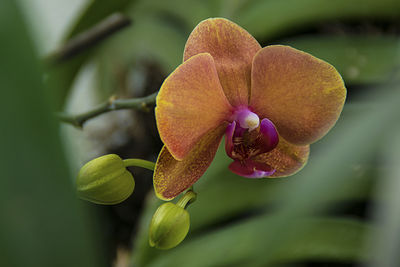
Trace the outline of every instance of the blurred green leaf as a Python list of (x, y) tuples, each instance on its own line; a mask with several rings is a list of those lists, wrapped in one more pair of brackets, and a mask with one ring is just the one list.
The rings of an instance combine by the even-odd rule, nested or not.
[(0, 31), (2, 35), (2, 46), (0, 50), (0, 83), (2, 87), (3, 102), (0, 108), (0, 119), (3, 126), (0, 132), (0, 146), (2, 150), (0, 157), (0, 168), (2, 172), (0, 182), (0, 209), (1, 213), (0, 228), (0, 266), (18, 266), (102, 266), (101, 259), (96, 253), (97, 245), (92, 242), (92, 236), (95, 225), (90, 225), (87, 216), (78, 204), (65, 161), (57, 129), (43, 84), (43, 74), (18, 8), (13, 0), (0, 1)]
[(400, 39), (393, 36), (322, 36), (317, 37), (305, 37), (293, 39), (283, 42), (296, 48), (307, 52), (330, 63), (338, 69), (347, 84), (355, 84), (380, 83), (385, 82), (391, 79), (400, 79), (400, 56), (399, 49)]
[[(77, 34), (81, 33), (94, 25), (111, 14), (118, 11), (123, 11), (129, 4), (133, 4), (136, 0), (121, 0), (109, 1), (93, 0), (86, 8), (66, 36), (65, 41), (69, 40)], [(61, 107), (64, 103), (75, 77), (82, 66), (92, 54), (96, 50), (92, 49), (91, 50), (82, 52), (78, 55), (61, 64), (57, 64), (56, 66), (52, 66), (48, 71), (49, 79), (49, 84), (52, 86), (57, 86), (60, 93), (57, 105)]]
[(122, 11), (130, 4), (138, 0), (116, 0), (112, 1), (92, 0), (86, 8), (82, 12), (82, 14), (71, 28), (69, 32), (66, 36), (66, 40), (67, 40), (84, 31), (90, 28), (108, 16), (115, 12)]
[[(132, 255), (131, 259), (130, 266), (146, 266), (150, 262), (156, 258), (162, 251), (149, 246), (149, 229), (150, 225), (153, 215), (157, 209), (163, 202), (155, 197), (152, 193), (146, 201), (146, 205), (140, 217), (138, 225), (139, 230), (135, 237), (133, 241)], [(189, 234), (190, 236), (190, 229)]]
[(268, 39), (279, 35), (280, 36), (289, 31), (293, 31), (305, 26), (311, 25), (320, 22), (335, 19), (344, 19), (377, 18), (388, 19), (400, 16), (400, 1), (396, 0), (354, 0), (350, 1), (344, 0), (329, 1), (313, 0), (254, 0), (247, 4), (245, 8), (239, 9), (237, 14), (233, 17), (234, 21), (258, 38)]
[[(347, 219), (323, 218), (315, 218), (301, 219), (294, 221), (296, 227), (286, 229), (285, 240), (281, 240), (282, 246), (267, 258), (260, 251), (272, 230), (268, 228), (271, 219), (268, 215), (255, 218), (206, 234), (188, 240), (185, 244), (167, 252), (163, 252), (158, 259), (145, 266), (179, 266), (187, 265), (193, 267), (220, 266), (267, 266), (263, 263), (281, 263), (313, 259), (319, 259), (339, 261), (356, 261), (363, 259), (362, 246), (364, 239), (364, 233), (368, 230), (368, 226), (360, 222)], [(260, 248), (255, 251), (255, 247)]]
[[(146, 0), (144, 1), (140, 1), (135, 9), (134, 15), (142, 16), (144, 13), (148, 16), (157, 16), (163, 19), (165, 23), (169, 23), (173, 24), (177, 27), (189, 34), (196, 25), (201, 21), (207, 18), (212, 17), (217, 15), (215, 10), (207, 1), (199, 0), (171, 0), (167, 1), (161, 0)], [(215, 0), (216, 4), (220, 0)]]
[(368, 245), (369, 252), (374, 256), (367, 266), (377, 266), (394, 267), (399, 266), (400, 262), (399, 252), (400, 244), (400, 194), (398, 193), (400, 186), (400, 181), (399, 177), (400, 171), (400, 124), (393, 125), (391, 133), (387, 135), (391, 141), (387, 143), (383, 149), (385, 159), (388, 164), (388, 168), (381, 173), (381, 182), (376, 189), (376, 201), (373, 206), (372, 211), (373, 216), (377, 229), (373, 234)]
[[(102, 52), (108, 59), (105, 63), (110, 62), (116, 64), (124, 64), (126, 65), (131, 64), (137, 60), (154, 60), (162, 65), (164, 71), (170, 72), (174, 70), (182, 61), (183, 56), (182, 53), (186, 40), (184, 35), (179, 30), (172, 26), (164, 23), (157, 18), (149, 16), (146, 16), (146, 18), (142, 18), (140, 23), (134, 25), (110, 41)], [(112, 55), (114, 55), (114, 59), (111, 59)]]

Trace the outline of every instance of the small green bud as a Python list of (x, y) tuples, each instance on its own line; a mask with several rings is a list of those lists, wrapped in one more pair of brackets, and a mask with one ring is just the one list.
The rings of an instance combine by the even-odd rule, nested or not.
[(130, 196), (134, 190), (135, 182), (131, 173), (126, 168), (122, 159), (117, 155), (113, 154), (109, 154), (94, 159), (85, 164), (81, 169), (78, 175), (77, 182), (77, 188), (78, 196), (83, 199), (99, 204), (116, 204), (122, 202)]
[(186, 236), (189, 230), (190, 224), (190, 217), (188, 212), (183, 208), (172, 203), (168, 202), (161, 205), (154, 214), (150, 225), (149, 238), (149, 242), (150, 246), (155, 247), (159, 249), (169, 249), (174, 247), (181, 243)]

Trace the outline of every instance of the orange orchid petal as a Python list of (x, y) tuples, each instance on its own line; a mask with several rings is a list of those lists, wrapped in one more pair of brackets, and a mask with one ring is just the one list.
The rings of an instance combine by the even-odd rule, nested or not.
[(155, 192), (158, 197), (163, 200), (169, 200), (174, 198), (195, 183), (204, 173), (211, 163), (214, 157), (226, 128), (227, 124), (225, 122), (224, 124), (204, 135), (194, 148), (182, 161), (178, 161), (169, 153), (168, 149), (164, 146), (161, 151), (158, 158), (154, 172), (153, 181)]
[(202, 53), (191, 58), (178, 67), (164, 82), (157, 97), (157, 103), (155, 112), (158, 130), (162, 140), (174, 158), (180, 160), (185, 157), (204, 134), (218, 126), (231, 116), (232, 112), (232, 108), (225, 96), (219, 82), (217, 73), (213, 59), (210, 54)]
[(257, 41), (246, 31), (236, 24), (228, 20), (222, 18), (206, 19), (198, 24), (189, 37), (185, 46), (184, 57), (184, 61), (197, 54), (204, 52), (210, 53), (215, 60), (219, 78), (225, 93), (230, 103), (234, 106), (243, 105), (247, 105), (249, 96), (251, 79), (251, 66), (253, 58), (257, 51), (261, 49)]
[(309, 145), (299, 146), (291, 144), (281, 137), (280, 137), (278, 145), (275, 149), (269, 152), (256, 156), (253, 160), (267, 164), (276, 170), (274, 174), (268, 177), (274, 178), (283, 177), (289, 176), (294, 174), (300, 170), (304, 167), (308, 159), (309, 153)]
[(274, 45), (265, 47), (257, 53), (253, 61), (252, 74), (252, 88), (250, 100), (250, 105), (259, 116), (269, 118), (276, 126), (280, 135), (293, 144), (302, 145), (313, 143), (327, 133), (337, 120), (341, 112), (346, 96), (346, 90), (342, 78), (333, 66), (306, 53), (287, 46)]

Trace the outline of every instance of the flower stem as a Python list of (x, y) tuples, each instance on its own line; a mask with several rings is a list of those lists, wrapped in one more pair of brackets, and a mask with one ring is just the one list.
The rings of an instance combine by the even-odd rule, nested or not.
[(144, 111), (150, 111), (150, 108), (155, 105), (155, 100), (158, 92), (152, 94), (144, 97), (139, 98), (125, 99), (116, 99), (112, 98), (106, 102), (99, 105), (91, 110), (80, 114), (74, 115), (62, 113), (57, 114), (60, 120), (66, 123), (69, 123), (77, 127), (81, 128), (86, 121), (97, 116), (110, 111), (122, 109), (134, 109)]
[(139, 167), (146, 168), (146, 169), (154, 171), (155, 165), (155, 163), (153, 162), (141, 159), (126, 159), (124, 160), (123, 160), (125, 167)]
[(196, 200), (197, 196), (198, 195), (194, 192), (192, 186), (179, 200), (176, 205), (181, 207), (185, 209)]

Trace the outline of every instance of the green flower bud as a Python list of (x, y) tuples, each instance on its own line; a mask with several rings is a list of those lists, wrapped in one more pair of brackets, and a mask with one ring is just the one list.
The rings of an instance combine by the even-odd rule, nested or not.
[(77, 182), (77, 188), (78, 196), (83, 199), (99, 204), (116, 204), (122, 202), (130, 196), (134, 190), (135, 182), (132, 175), (126, 168), (122, 159), (118, 155), (112, 154), (105, 155), (92, 160), (85, 164), (81, 169), (78, 175)]
[(153, 216), (150, 226), (149, 237), (149, 242), (150, 246), (155, 247), (159, 249), (169, 249), (174, 247), (181, 243), (186, 236), (189, 230), (190, 224), (190, 217), (188, 212), (183, 208), (172, 203), (168, 202), (169, 203), (165, 203), (159, 207)]

